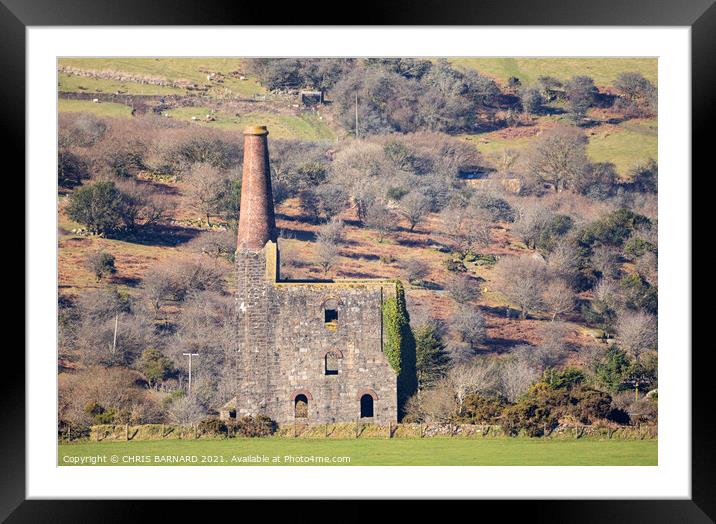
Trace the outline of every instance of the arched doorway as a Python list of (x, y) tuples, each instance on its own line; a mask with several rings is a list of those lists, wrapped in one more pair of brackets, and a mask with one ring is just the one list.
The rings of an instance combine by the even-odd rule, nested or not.
[(299, 394), (295, 396), (294, 403), (294, 414), (295, 418), (308, 418), (308, 397), (304, 394)]
[(372, 418), (374, 415), (374, 400), (372, 395), (368, 394), (363, 394), (360, 399), (360, 418)]

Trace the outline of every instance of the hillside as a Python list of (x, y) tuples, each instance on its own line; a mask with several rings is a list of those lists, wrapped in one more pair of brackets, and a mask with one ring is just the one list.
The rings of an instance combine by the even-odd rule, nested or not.
[[(628, 113), (613, 102), (621, 95), (613, 85), (621, 73), (635, 72), (656, 83), (656, 59), (449, 59), (459, 70), (473, 70), (497, 82), (496, 102), (478, 106), (478, 121), (455, 130), (366, 131), (358, 140), (346, 122), (339, 89), (327, 91), (327, 105), (302, 105), (293, 89), (266, 88), (242, 59), (60, 59), (58, 78), (61, 153), (73, 178), (59, 187), (58, 278), (60, 299), (76, 310), (89, 292), (113, 288), (138, 304), (147, 301), (148, 283), (155, 268), (172, 268), (179, 260), (196, 261), (221, 275), (221, 283), (208, 290), (227, 298), (234, 287), (230, 255), (206, 256), (234, 234), (235, 218), (226, 201), (207, 212), (197, 201), (213, 179), (224, 188), (221, 197), (228, 200), (241, 174), (241, 130), (248, 125), (267, 125), (275, 178), (283, 278), (401, 278), (406, 284), (408, 306), (416, 325), (435, 320), (454, 363), (466, 355), (507, 360), (531, 350), (541, 351), (559, 338), (559, 358), (546, 367), (591, 369), (595, 355), (618, 339), (618, 318), (655, 313), (637, 293), (656, 292), (656, 278), (652, 273), (657, 213), (655, 188), (649, 186), (657, 157), (657, 115)], [(90, 235), (87, 225), (71, 219), (69, 209), (78, 190), (106, 180), (144, 203), (134, 224), (125, 230)], [(186, 365), (168, 339), (184, 329), (186, 299), (162, 298), (151, 319), (159, 334), (151, 341), (171, 358), (178, 373), (150, 394), (159, 404), (181, 387)], [(578, 74), (593, 77), (595, 100), (576, 121), (570, 101), (561, 93), (533, 113), (520, 109), (525, 88), (535, 85), (542, 74), (564, 81)], [(538, 292), (549, 286), (570, 296), (570, 307), (550, 308), (547, 299), (526, 306), (504, 282), (507, 259), (547, 268)], [(573, 176), (566, 188), (536, 175), (536, 155), (551, 138), (572, 141), (584, 153), (579, 170), (580, 190)], [(85, 360), (81, 327), (74, 327), (60, 351), (60, 369), (83, 373), (98, 364)], [(456, 321), (460, 311), (475, 311), (484, 321), (484, 334), (473, 342)], [(342, 230), (329, 264), (325, 264), (321, 241), (328, 223), (343, 222)], [(98, 251), (112, 254), (116, 272), (97, 278), (86, 260)], [(430, 197), (414, 224), (410, 224), (409, 194)], [(608, 283), (619, 306), (604, 310), (600, 285)], [(341, 207), (328, 213), (330, 191), (346, 193)], [(579, 267), (554, 269), (563, 255)], [(151, 206), (162, 209), (155, 220), (143, 218)], [(211, 402), (223, 395), (221, 387), (211, 383)], [(121, 365), (137, 370), (137, 354)], [(411, 274), (410, 262), (419, 261), (419, 278)], [(523, 86), (509, 86), (509, 77), (518, 77)], [(620, 382), (610, 392), (616, 398), (623, 388)], [(356, 187), (364, 175), (368, 189)], [(410, 118), (397, 109), (401, 124)]]

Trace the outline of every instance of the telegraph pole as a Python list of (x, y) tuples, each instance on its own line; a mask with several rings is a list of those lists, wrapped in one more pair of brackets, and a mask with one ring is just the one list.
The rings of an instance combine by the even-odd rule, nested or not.
[(188, 389), (189, 393), (191, 393), (192, 373), (192, 358), (193, 356), (197, 356), (200, 354), (196, 353), (183, 353), (184, 356), (188, 356), (189, 358), (189, 370), (188, 385)]
[(358, 127), (358, 94), (356, 91), (355, 98), (355, 134), (357, 140), (358, 138), (358, 132), (359, 134)]

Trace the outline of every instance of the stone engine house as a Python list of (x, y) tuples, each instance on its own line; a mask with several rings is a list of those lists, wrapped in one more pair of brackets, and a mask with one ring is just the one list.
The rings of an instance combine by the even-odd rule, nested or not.
[(279, 279), (279, 258), (270, 175), (267, 129), (262, 126), (245, 128), (241, 206), (236, 257), (237, 285), (236, 307), (237, 365), (238, 372), (236, 396), (219, 410), (222, 419), (259, 414), (267, 415), (279, 423), (324, 423), (366, 421), (381, 423), (395, 422), (397, 418), (397, 377), (383, 353), (384, 342), (382, 304), (387, 297), (395, 295), (395, 283), (384, 280), (293, 281)]

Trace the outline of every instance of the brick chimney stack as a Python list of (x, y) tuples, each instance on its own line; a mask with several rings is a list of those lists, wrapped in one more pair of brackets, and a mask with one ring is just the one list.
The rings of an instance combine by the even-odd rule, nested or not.
[(244, 138), (244, 153), (242, 183), (237, 249), (243, 248), (253, 251), (261, 251), (269, 240), (276, 242), (276, 235), (274, 207), (271, 183), (267, 138), (268, 132), (265, 126), (247, 127), (243, 132)]

